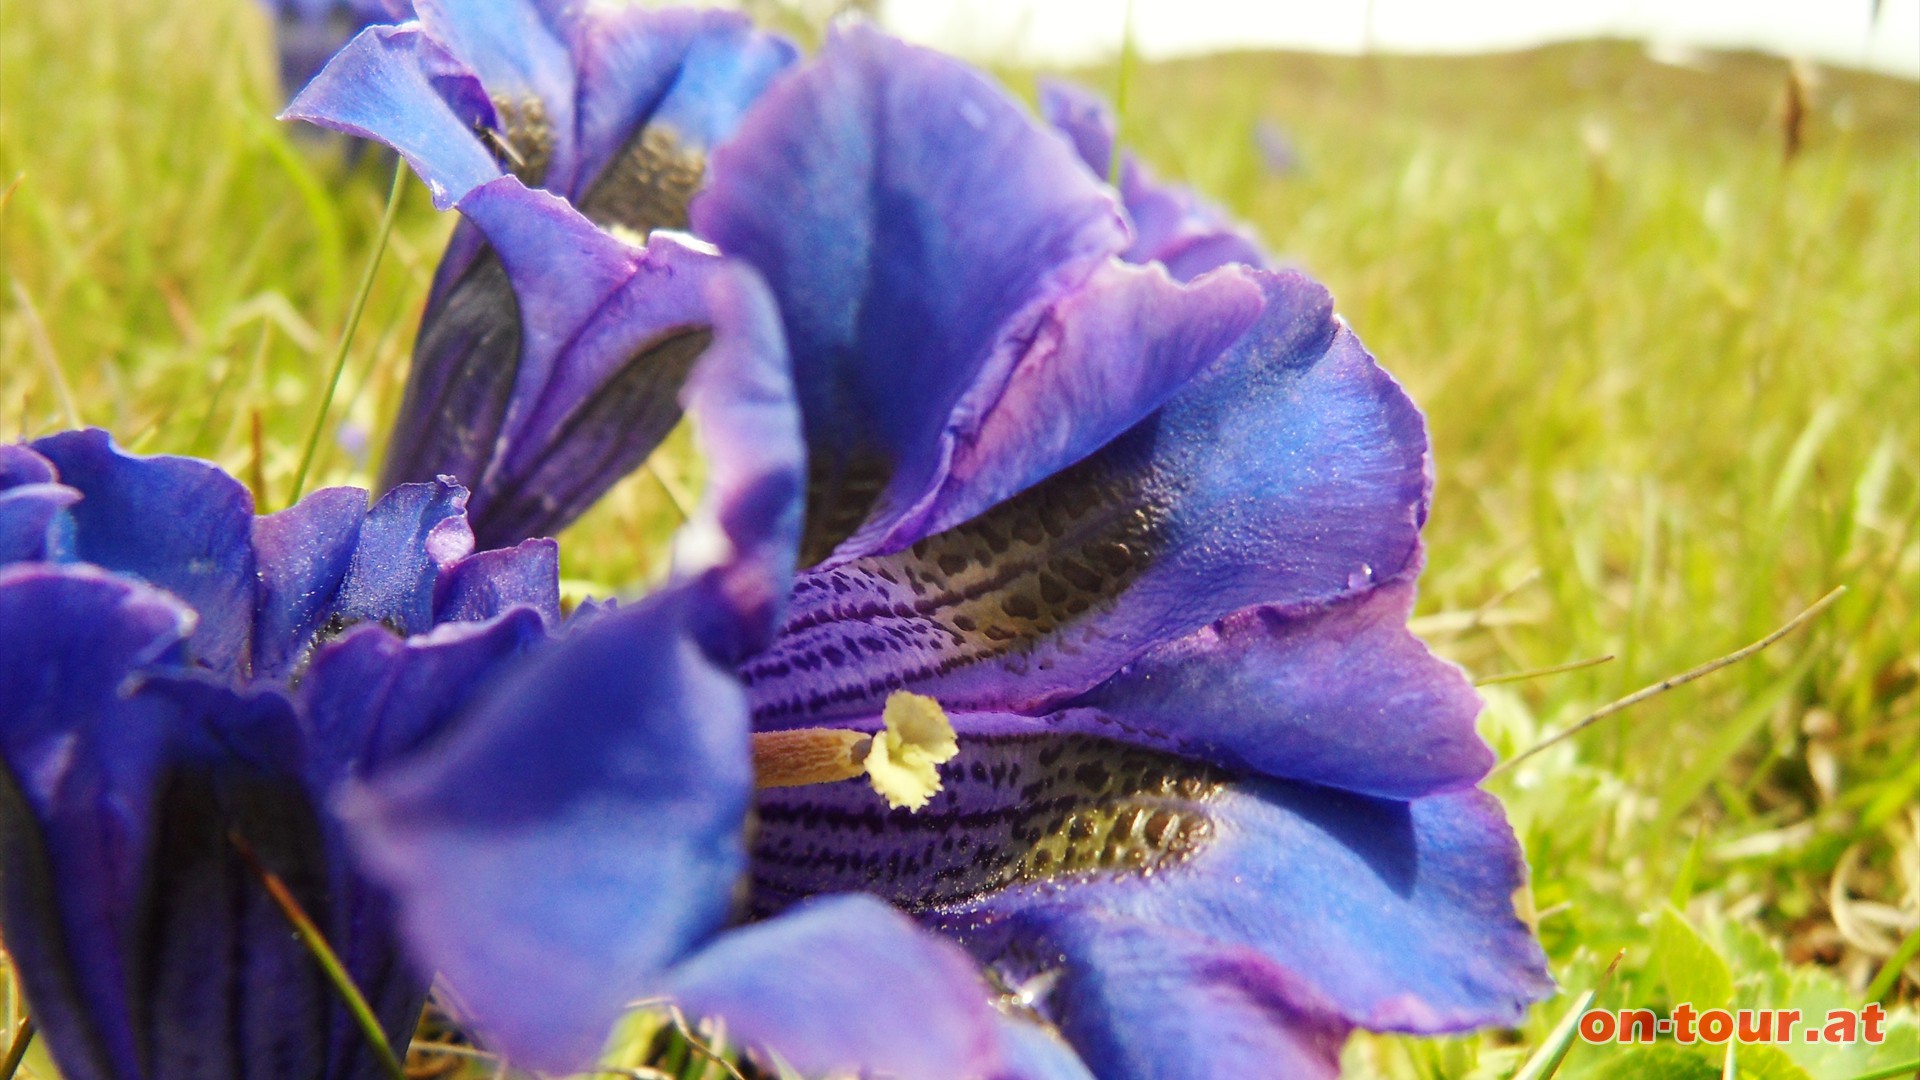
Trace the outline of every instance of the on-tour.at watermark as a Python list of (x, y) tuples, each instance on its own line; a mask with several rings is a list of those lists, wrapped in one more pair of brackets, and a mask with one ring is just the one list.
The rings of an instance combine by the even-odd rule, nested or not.
[(1698, 1011), (1691, 1003), (1679, 1003), (1665, 1017), (1648, 1008), (1592, 1009), (1582, 1014), (1577, 1030), (1586, 1043), (1651, 1043), (1663, 1037), (1681, 1044), (1768, 1043), (1881, 1044), (1885, 1037), (1885, 1010), (1879, 1003), (1870, 1003), (1859, 1009), (1832, 1009), (1823, 1016), (1806, 1016), (1798, 1009), (1740, 1009), (1712, 1008)]

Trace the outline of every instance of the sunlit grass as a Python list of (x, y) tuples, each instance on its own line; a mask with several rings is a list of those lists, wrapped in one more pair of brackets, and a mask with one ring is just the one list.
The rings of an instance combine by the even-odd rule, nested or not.
[[(1805, 151), (1786, 165), (1775, 113), (1785, 64), (1724, 57), (1702, 72), (1656, 66), (1627, 46), (1587, 45), (1503, 58), (1424, 60), (1248, 56), (1133, 68), (1126, 135), (1162, 173), (1187, 179), (1255, 224), (1271, 246), (1329, 283), (1345, 316), (1429, 413), (1438, 478), (1420, 616), (1435, 647), (1482, 676), (1613, 654), (1612, 663), (1488, 689), (1487, 735), (1510, 754), (1622, 694), (1758, 638), (1837, 584), (1850, 590), (1821, 620), (1766, 654), (1625, 713), (1497, 779), (1534, 868), (1522, 908), (1538, 925), (1568, 995), (1540, 1007), (1524, 1032), (1443, 1041), (1361, 1040), (1349, 1054), (1355, 1073), (1453, 1077), (1510, 1073), (1619, 948), (1628, 952), (1602, 1003), (1660, 1005), (1681, 994), (1675, 950), (1727, 963), (1736, 997), (1767, 1005), (1786, 995), (1854, 1004), (1920, 916), (1920, 203), (1920, 97), (1913, 84), (1829, 73), (1815, 89)], [(247, 1), (75, 0), (0, 15), (0, 186), (14, 184), (0, 213), (0, 439), (66, 427), (70, 409), (138, 450), (208, 455), (253, 484), (264, 509), (287, 501), (341, 327), (385, 202), (386, 163), (281, 126), (264, 21)], [(447, 221), (409, 188), (306, 485), (369, 481)], [(638, 473), (566, 537), (564, 574), (583, 588), (631, 588), (656, 571), (673, 511), (656, 477)], [(1277, 121), (1297, 142), (1304, 168), (1284, 177), (1263, 173), (1251, 133), (1258, 120)], [(1782, 1064), (1755, 1053), (1753, 1075), (1848, 1076), (1896, 1056), (1813, 1059)], [(1635, 1067), (1623, 1050), (1575, 1046), (1561, 1076)], [(689, 466), (679, 440), (663, 463), (673, 481)], [(1911, 1003), (1920, 986), (1909, 974), (1887, 996)], [(1690, 1075), (1695, 1057), (1644, 1075)], [(1110, 91), (1113, 71), (1080, 73)]]

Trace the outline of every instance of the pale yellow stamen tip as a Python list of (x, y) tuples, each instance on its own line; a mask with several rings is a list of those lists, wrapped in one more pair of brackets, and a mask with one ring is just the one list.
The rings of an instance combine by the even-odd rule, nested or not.
[(894, 808), (905, 807), (915, 811), (921, 808), (942, 788), (937, 766), (954, 758), (959, 750), (954, 730), (942, 707), (932, 697), (906, 692), (895, 692), (888, 698), (883, 714), (885, 731), (874, 736), (864, 764), (873, 788)]

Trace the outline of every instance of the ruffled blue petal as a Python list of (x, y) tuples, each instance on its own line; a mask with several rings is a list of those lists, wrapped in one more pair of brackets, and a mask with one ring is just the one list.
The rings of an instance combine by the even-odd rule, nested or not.
[(282, 678), (299, 663), (319, 632), (351, 564), (367, 511), (366, 493), (358, 488), (338, 487), (316, 491), (289, 509), (255, 518), (252, 528), (259, 580), (254, 626), (253, 671), (256, 677)]
[(635, 605), (601, 615), (503, 675), (431, 752), (406, 759), (349, 792), (341, 804), (364, 864), (399, 897), (404, 931), (420, 964), (440, 972), (483, 1038), (524, 1066), (562, 1071), (590, 1063), (625, 1004), (659, 989), (665, 969), (721, 927), (744, 859), (741, 836), (752, 780), (746, 747), (745, 704), (731, 674), (708, 659), (689, 634), (690, 590), (669, 589)]
[(975, 1080), (992, 1074), (999, 1056), (995, 1014), (987, 999), (987, 987), (972, 960), (958, 947), (924, 931), (904, 915), (869, 896), (855, 894), (815, 900), (773, 920), (732, 930), (674, 968), (667, 991), (690, 1016), (721, 1016), (733, 1037), (770, 1050), (807, 1076), (846, 1072), (934, 1080)]
[(434, 603), (435, 623), (486, 621), (500, 615), (519, 604), (532, 608), (549, 627), (560, 623), (559, 551), (557, 542), (545, 538), (528, 540), (514, 547), (478, 552), (457, 562), (437, 584)]
[(255, 564), (251, 540), (252, 497), (245, 487), (210, 463), (182, 457), (132, 455), (118, 449), (105, 431), (91, 429), (55, 434), (33, 442), (32, 449), (55, 466), (63, 483), (80, 492), (82, 498), (68, 509), (74, 524), (74, 558), (138, 577), (177, 596), (195, 610), (199, 620), (190, 646), (194, 660), (218, 672), (233, 673), (246, 656), (255, 605)]
[(324, 632), (335, 633), (358, 622), (376, 622), (403, 636), (424, 632), (434, 625), (433, 605), (436, 586), (444, 570), (473, 551), (473, 534), (465, 516), (467, 491), (458, 485), (442, 480), (433, 483), (400, 485), (376, 502), (360, 524), (357, 542), (339, 589), (325, 609)]
[(745, 667), (761, 727), (794, 726), (822, 717), (875, 717), (890, 691), (908, 688), (935, 695), (950, 709), (1040, 711), (1092, 687), (1147, 651), (1254, 604), (1328, 604), (1414, 572), (1429, 488), (1424, 424), (1416, 408), (1333, 315), (1326, 291), (1301, 275), (1257, 272), (1268, 298), (1261, 320), (1221, 360), (1153, 415), (1088, 458), (983, 514), (894, 555), (868, 557), (801, 575), (779, 640)]
[(1078, 285), (1126, 241), (1114, 204), (1061, 143), (1031, 124), (1018, 105), (982, 76), (958, 62), (856, 26), (835, 31), (817, 59), (776, 83), (748, 115), (735, 138), (715, 152), (709, 187), (694, 204), (694, 230), (763, 273), (779, 303), (802, 397), (816, 493), (809, 514), (809, 562), (848, 535), (871, 513), (905, 512), (939, 479), (956, 433), (996, 400), (1028, 333), (1047, 306)]
[[(1121, 154), (1119, 188), (1135, 236), (1124, 257), (1132, 263), (1161, 262), (1177, 281), (1187, 281), (1220, 267), (1237, 264), (1258, 267), (1268, 266), (1268, 258), (1252, 234), (1185, 186), (1159, 182), (1130, 152)], [(1068, 138), (1085, 164), (1099, 177), (1107, 177), (1113, 166), (1116, 119), (1104, 102), (1084, 89), (1054, 80), (1043, 80), (1039, 89), (1041, 110), (1051, 124)]]
[(80, 499), (80, 493), (69, 487), (55, 483), (27, 483), (0, 489), (0, 566), (11, 562), (59, 558), (70, 554), (67, 540), (71, 531), (71, 520), (64, 512)]
[(413, 23), (398, 27), (374, 27), (358, 35), (300, 92), (281, 115), (282, 119), (302, 120), (386, 144), (406, 158), (427, 185), (436, 206), (446, 210), (474, 188), (503, 174), (500, 164), (475, 133), (475, 125), (491, 126), (496, 121), (494, 107), (478, 80), (442, 46)]
[(888, 810), (858, 781), (759, 792), (753, 867), (757, 910), (775, 910), (799, 897), (855, 890), (875, 893), (958, 937), (983, 959), (1017, 968), (1020, 959), (1049, 953), (1030, 920), (1100, 913), (1208, 940), (1221, 948), (1251, 951), (1289, 974), (1301, 990), (1292, 1000), (1370, 1029), (1434, 1032), (1517, 1022), (1526, 1005), (1549, 991), (1542, 954), (1510, 903), (1525, 874), (1519, 850), (1496, 801), (1475, 790), (1400, 802), (1289, 781), (1258, 780), (1114, 739), (1058, 732), (1051, 718), (953, 714), (960, 754), (941, 768), (943, 789), (920, 811)]
[(1052, 1017), (1090, 1068), (1104, 1080), (1199, 1080), (1260, 1076), (1331, 1080), (1339, 1075), (1339, 1052), (1351, 1025), (1310, 1004), (1313, 995), (1284, 969), (1255, 952), (1167, 928), (1086, 913), (1056, 920), (1033, 934), (1034, 946), (1056, 950), (1060, 965), (1037, 977), (1048, 981), (1040, 1008)]
[(1190, 849), (1149, 876), (1119, 873), (1064, 892), (1039, 883), (1010, 889), (980, 901), (973, 916), (1096, 911), (1211, 939), (1219, 945), (1251, 950), (1290, 973), (1312, 1000), (1358, 1027), (1431, 1034), (1518, 1023), (1527, 1005), (1553, 992), (1540, 948), (1513, 910), (1511, 896), (1524, 881), (1524, 863), (1498, 802), (1478, 790), (1433, 796), (1405, 803), (1286, 782), (1237, 782), (1198, 800), (1169, 799), (1163, 806)]
[(548, 637), (540, 614), (524, 606), (488, 623), (449, 623), (420, 636), (402, 639), (378, 626), (358, 626), (317, 650), (297, 689), (301, 709), (315, 733), (318, 751), (312, 768), (316, 783), (328, 788), (351, 776), (362, 776), (426, 747), (448, 730), (459, 714), (513, 659)]
[(1049, 719), (1054, 730), (1104, 734), (1220, 765), (1386, 797), (1409, 798), (1473, 784), (1491, 767), (1494, 757), (1473, 726), (1482, 703), (1459, 668), (1436, 658), (1405, 627), (1414, 600), (1411, 583), (1395, 583), (1324, 610), (1251, 609), (1145, 655)]
[(61, 512), (80, 498), (79, 492), (59, 484), (52, 464), (23, 444), (0, 444), (0, 564), (69, 557), (71, 520)]
[(1154, 412), (1212, 364), (1253, 324), (1264, 304), (1260, 286), (1248, 276), (1230, 269), (1187, 288), (1174, 284), (1159, 267), (1137, 268), (1114, 263), (1101, 267), (1085, 286), (1051, 308), (1035, 329), (1001, 396), (985, 413), (971, 433), (954, 447), (946, 476), (938, 491), (871, 541), (872, 551), (892, 551), (961, 523), (1079, 461)]

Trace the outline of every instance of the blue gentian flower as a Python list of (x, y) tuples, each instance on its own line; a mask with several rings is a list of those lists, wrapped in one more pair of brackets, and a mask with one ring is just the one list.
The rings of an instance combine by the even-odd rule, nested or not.
[[(1133, 231), (1133, 240), (1122, 257), (1133, 262), (1161, 261), (1177, 280), (1186, 281), (1218, 267), (1236, 263), (1265, 268), (1270, 261), (1258, 239), (1245, 227), (1188, 187), (1159, 180), (1130, 150), (1119, 152), (1117, 188)], [(1041, 111), (1050, 124), (1069, 138), (1080, 157), (1103, 180), (1114, 167), (1117, 119), (1105, 102), (1085, 89), (1059, 80), (1042, 80), (1039, 89)]]
[[(757, 31), (739, 14), (525, 0), (473, 0), (458, 5), (420, 0), (418, 22), (374, 28), (353, 41), (284, 114), (389, 144), (413, 163), (441, 208), (457, 207), (465, 217), (437, 271), (384, 470), (385, 485), (453, 475), (474, 489), (469, 511), (483, 546), (557, 532), (649, 454), (679, 420), (676, 392), (716, 331), (702, 291), (717, 259), (654, 231), (685, 228), (687, 202), (702, 181), (707, 153), (795, 53), (788, 43)], [(584, 234), (599, 226), (628, 242), (608, 250)], [(569, 261), (554, 258), (561, 249), (602, 254)], [(555, 336), (548, 327), (579, 328), (579, 337)]]
[(282, 87), (289, 96), (305, 86), (344, 44), (367, 26), (399, 23), (412, 17), (410, 0), (262, 0), (275, 22), (275, 41), (278, 50)]
[(458, 487), (442, 483), (399, 488), (370, 507), (358, 489), (329, 488), (278, 514), (255, 516), (247, 489), (212, 465), (187, 458), (128, 456), (95, 429), (0, 448), (0, 879), (0, 921), (34, 1016), (62, 1073), (72, 1080), (193, 1077), (347, 1078), (379, 1075), (366, 1040), (229, 838), (237, 833), (315, 918), (372, 1005), (389, 1039), (405, 1044), (428, 987), (400, 958), (387, 895), (350, 866), (340, 825), (326, 809), (329, 792), (349, 775), (428, 741), (492, 668), (541, 637), (558, 614), (556, 549), (550, 540), (474, 555)]
[[(846, 893), (880, 897), (972, 953), (997, 989), (991, 1027), (907, 1064), (919, 1037), (896, 1002), (857, 1056), (807, 1053), (802, 1068), (859, 1065), (923, 1077), (1331, 1075), (1351, 1029), (1438, 1033), (1513, 1022), (1550, 988), (1540, 950), (1510, 904), (1525, 867), (1498, 803), (1474, 788), (1492, 760), (1473, 728), (1478, 696), (1406, 630), (1431, 483), (1423, 419), (1307, 278), (1230, 259), (1188, 281), (1139, 251), (1125, 212), (1067, 141), (1034, 125), (1008, 97), (961, 64), (853, 26), (766, 92), (714, 158), (691, 225), (772, 287), (797, 383), (808, 462), (801, 564), (776, 635), (734, 669), (746, 690), (721, 709), (722, 671), (693, 703), (682, 656), (659, 645), (603, 671), (624, 692), (556, 724), (519, 708), (353, 790), (352, 827), (405, 908), (413, 947), (446, 976), (483, 1032), (532, 1064), (581, 1065), (623, 1003), (645, 990), (673, 994), (691, 1013), (724, 1012), (745, 1038), (801, 1047), (872, 1019), (824, 992), (806, 1014), (751, 1001), (779, 992), (797, 955), (838, 958), (856, 981), (873, 953), (846, 943), (753, 954), (718, 989), (684, 982), (686, 937), (664, 946), (653, 896), (674, 866), (621, 853), (712, 840), (747, 812), (742, 737), (837, 729), (876, 734), (902, 694), (931, 697), (958, 732), (958, 754), (939, 768), (942, 789), (922, 810), (888, 809), (861, 779), (759, 790), (743, 902), (751, 921), (701, 947), (722, 956), (770, 938)], [(716, 726), (704, 781), (639, 765)], [(979, 993), (979, 975), (933, 961), (919, 972), (951, 972), (959, 998)]]

